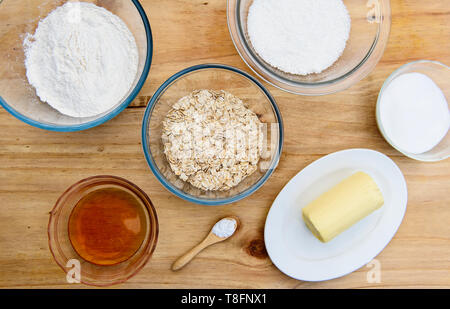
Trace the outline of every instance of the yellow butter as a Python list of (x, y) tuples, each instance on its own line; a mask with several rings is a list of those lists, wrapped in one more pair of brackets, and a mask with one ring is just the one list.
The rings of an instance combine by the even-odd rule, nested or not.
[(373, 179), (367, 174), (363, 172), (358, 172), (345, 179), (328, 191), (324, 193), (305, 207), (303, 208), (302, 213), (305, 224), (318, 239), (323, 242), (327, 242), (345, 230), (383, 205), (384, 201), (381, 191)]

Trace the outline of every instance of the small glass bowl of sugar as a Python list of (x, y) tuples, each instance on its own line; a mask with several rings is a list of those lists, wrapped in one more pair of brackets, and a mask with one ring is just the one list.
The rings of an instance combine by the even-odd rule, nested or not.
[(402, 66), (391, 74), (384, 83), (379, 94), (376, 109), (376, 116), (379, 129), (383, 136), (390, 145), (406, 156), (419, 161), (439, 161), (450, 157), (450, 113), (449, 109), (450, 95), (450, 68), (444, 64), (435, 61), (419, 60)]

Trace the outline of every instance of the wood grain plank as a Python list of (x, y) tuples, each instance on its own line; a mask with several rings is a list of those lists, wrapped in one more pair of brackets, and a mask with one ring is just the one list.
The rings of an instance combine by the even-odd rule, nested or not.
[[(404, 157), (385, 142), (378, 131), (375, 119), (375, 105), (378, 92), (384, 80), (395, 69), (406, 62), (425, 58), (450, 64), (450, 8), (446, 0), (427, 2), (416, 0), (392, 1), (393, 22), (389, 44), (381, 61), (370, 75), (349, 89), (338, 94), (319, 97), (297, 96), (283, 92), (265, 83), (276, 99), (283, 115), (286, 137), (283, 154), (278, 168), (263, 188), (245, 200), (224, 207), (203, 207), (180, 200), (165, 190), (151, 173), (142, 154), (140, 135), (141, 123), (146, 104), (161, 83), (177, 71), (194, 64), (213, 62), (229, 64), (251, 73), (238, 55), (228, 34), (225, 1), (185, 0), (158, 1), (142, 0), (142, 4), (149, 17), (154, 35), (155, 51), (149, 78), (130, 108), (102, 126), (76, 133), (59, 133), (40, 130), (24, 124), (0, 108), (0, 287), (86, 288), (81, 285), (68, 285), (64, 274), (54, 262), (48, 249), (46, 232), (50, 210), (58, 197), (69, 185), (85, 177), (100, 174), (111, 174), (127, 178), (148, 193), (155, 205), (159, 216), (160, 236), (154, 256), (139, 274), (125, 283), (112, 288), (329, 288), (450, 287), (450, 194), (450, 160), (434, 163), (420, 163)], [(335, 151), (359, 147), (370, 148), (387, 154), (399, 165), (407, 180), (409, 201), (406, 216), (396, 236), (377, 258), (382, 266), (382, 284), (368, 284), (366, 278), (368, 268), (364, 267), (345, 277), (321, 283), (301, 282), (285, 276), (272, 264), (264, 249), (263, 229), (266, 216), (272, 202), (289, 179), (314, 160)], [(239, 233), (228, 241), (206, 249), (182, 271), (174, 273), (169, 268), (175, 259), (204, 237), (214, 220), (229, 214), (239, 215), (243, 225)]]

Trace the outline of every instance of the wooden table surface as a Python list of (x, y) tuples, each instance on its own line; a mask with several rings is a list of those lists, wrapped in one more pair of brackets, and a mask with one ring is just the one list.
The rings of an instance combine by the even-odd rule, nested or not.
[[(49, 213), (58, 197), (68, 186), (85, 177), (101, 174), (109, 174), (124, 177), (135, 183), (148, 193), (156, 207), (159, 218), (160, 235), (156, 250), (151, 260), (134, 278), (116, 287), (137, 288), (354, 288), (377, 287), (450, 287), (450, 159), (437, 163), (420, 163), (403, 156), (388, 145), (377, 130), (375, 115), (375, 104), (380, 87), (390, 73), (404, 63), (419, 59), (431, 59), (450, 64), (450, 6), (448, 1), (393, 0), (391, 36), (384, 56), (370, 75), (349, 89), (338, 94), (318, 97), (298, 96), (286, 93), (264, 83), (276, 99), (283, 115), (286, 138), (280, 164), (268, 182), (250, 197), (228, 206), (206, 207), (185, 202), (166, 191), (149, 170), (143, 155), (140, 136), (141, 122), (146, 104), (159, 85), (177, 71), (195, 64), (216, 62), (231, 65), (252, 73), (238, 55), (228, 33), (225, 0), (187, 0), (159, 1), (141, 0), (151, 22), (155, 47), (152, 65), (149, 77), (139, 95), (129, 108), (108, 123), (86, 131), (74, 133), (47, 132), (24, 124), (0, 108), (0, 287), (85, 287), (66, 283), (65, 275), (53, 260), (47, 244), (47, 228)], [(393, 240), (377, 257), (381, 264), (381, 283), (367, 283), (367, 266), (341, 278), (319, 283), (297, 281), (281, 273), (271, 262), (264, 249), (263, 229), (266, 216), (275, 197), (291, 177), (315, 160), (333, 152), (348, 148), (370, 148), (386, 154), (396, 162), (406, 177), (408, 188), (408, 204), (405, 218)], [(239, 233), (228, 241), (206, 249), (184, 270), (174, 273), (168, 268), (175, 259), (203, 238), (214, 221), (227, 214), (237, 214), (244, 223)]]

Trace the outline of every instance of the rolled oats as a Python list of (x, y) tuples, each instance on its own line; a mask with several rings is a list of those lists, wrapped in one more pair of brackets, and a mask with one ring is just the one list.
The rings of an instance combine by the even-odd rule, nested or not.
[(248, 109), (240, 99), (225, 91), (201, 90), (196, 90), (182, 98), (172, 106), (163, 122), (162, 140), (166, 157), (173, 172), (181, 179), (200, 189), (225, 191), (237, 185), (245, 178), (257, 170), (257, 165), (261, 156), (263, 141), (262, 124), (254, 112)]

